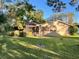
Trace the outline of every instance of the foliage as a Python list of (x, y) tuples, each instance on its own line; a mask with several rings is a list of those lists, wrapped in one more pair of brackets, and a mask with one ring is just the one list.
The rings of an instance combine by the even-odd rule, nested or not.
[(74, 33), (77, 33), (78, 32), (78, 28), (75, 24), (74, 26)]
[(78, 29), (78, 27), (76, 26), (70, 26), (68, 32), (69, 30), (69, 34), (74, 35), (72, 34), (77, 33)]
[(75, 23), (73, 24), (79, 28), (79, 24), (77, 23)]
[(47, 5), (53, 8), (51, 9), (56, 12), (59, 12), (66, 8), (66, 3), (63, 2), (59, 0), (47, 0)]
[(65, 21), (66, 17), (67, 19), (67, 14), (61, 13), (57, 13), (52, 15), (48, 18), (50, 21), (59, 20)]
[(72, 0), (68, 3), (72, 6), (75, 6), (78, 2), (78, 0)]
[(50, 7), (52, 7), (52, 10), (55, 12), (60, 12), (64, 10), (64, 9), (68, 7), (67, 5), (70, 4), (68, 5), (75, 6), (75, 10), (78, 11), (79, 11), (79, 6), (78, 2), (79, 2), (78, 0), (69, 0), (66, 4), (64, 1), (58, 0), (47, 0), (47, 5)]
[(8, 23), (8, 19), (7, 15), (3, 14), (0, 14), (0, 31), (1, 33), (6, 32), (12, 30), (12, 28)]
[(4, 26), (6, 32), (11, 31), (14, 29), (12, 28), (14, 27), (10, 26), (10, 24), (6, 23)]
[(69, 34), (72, 35), (74, 34), (74, 30), (73, 26), (70, 26), (68, 32), (69, 30)]
[(17, 8), (19, 9), (16, 11), (16, 15), (17, 17), (21, 17), (21, 16), (25, 15), (25, 10)]
[[(6, 5), (6, 7), (9, 12), (8, 13), (7, 17), (2, 14), (2, 15), (0, 15), (0, 25), (1, 23), (5, 23), (6, 22), (5, 29), (6, 29), (6, 31), (8, 31), (12, 29), (12, 32), (14, 27), (17, 27), (19, 31), (24, 29), (24, 27), (26, 23), (26, 21), (33, 20), (34, 22), (36, 22), (36, 23), (44, 23), (45, 22), (45, 20), (43, 20), (43, 12), (39, 10), (39, 11), (37, 11), (34, 9), (34, 6), (31, 5), (30, 3), (28, 3), (28, 1), (25, 2), (18, 2), (18, 3), (16, 3), (15, 5)], [(26, 16), (27, 19), (24, 19), (24, 16)], [(15, 21), (13, 21), (13, 18)], [(8, 21), (6, 22), (6, 20)], [(7, 19), (8, 19), (8, 20)], [(4, 20), (5, 20), (5, 21)], [(13, 25), (12, 24), (13, 24)], [(12, 26), (11, 26), (12, 25)], [(13, 28), (12, 28), (13, 27)]]
[[(8, 13), (11, 15), (8, 15), (12, 17), (10, 18), (15, 18), (17, 20), (18, 17), (19, 19), (20, 20), (25, 22), (31, 20), (32, 20), (38, 23), (39, 23), (43, 22), (42, 23), (46, 20), (43, 20), (43, 12), (40, 10), (35, 10), (35, 6), (34, 6), (29, 3), (28, 2), (27, 0), (23, 2), (19, 2), (13, 6), (9, 6), (8, 8), (10, 12)], [(24, 15), (25, 17), (28, 19), (24, 19)]]
[(27, 2), (25, 4), (25, 9), (29, 12), (31, 11), (35, 11), (34, 7), (36, 6), (33, 6)]
[(76, 8), (76, 11), (79, 11), (79, 4)]
[(26, 37), (26, 33), (22, 31), (18, 32), (20, 33), (19, 37)]
[(0, 24), (6, 23), (7, 19), (6, 15), (2, 14), (0, 14)]
[(43, 18), (43, 12), (41, 10), (37, 10), (35, 11), (31, 11), (28, 15), (28, 21), (31, 20), (32, 20), (37, 23), (44, 23), (45, 21)]
[(15, 30), (14, 32), (14, 36), (19, 36), (20, 35), (19, 30)]

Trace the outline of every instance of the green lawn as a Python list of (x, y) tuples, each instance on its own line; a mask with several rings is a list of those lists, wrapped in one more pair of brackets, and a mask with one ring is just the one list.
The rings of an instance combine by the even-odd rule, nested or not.
[(75, 33), (76, 34), (69, 36), (72, 37), (79, 37), (79, 34)]
[(0, 36), (0, 59), (79, 59), (79, 38), (78, 37), (76, 38), (77, 37), (71, 38), (67, 38), (57, 37), (43, 38), (29, 38), (31, 37), (21, 38), (22, 37), (19, 38), (15, 37), (17, 38), (12, 37)]

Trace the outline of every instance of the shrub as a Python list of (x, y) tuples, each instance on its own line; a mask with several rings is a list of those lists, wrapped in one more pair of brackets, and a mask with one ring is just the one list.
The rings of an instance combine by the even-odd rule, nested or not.
[(17, 30), (15, 31), (14, 32), (14, 36), (19, 36), (19, 34), (20, 34), (18, 30)]
[(74, 33), (77, 33), (78, 31), (78, 27), (76, 26), (74, 26)]
[(70, 26), (68, 30), (70, 35), (74, 35), (72, 34), (77, 33), (78, 29), (76, 26)]
[(20, 37), (26, 37), (26, 33), (22, 31), (20, 31), (19, 36)]
[(12, 31), (13, 32), (9, 32), (8, 35), (10, 36), (14, 36), (14, 32)]

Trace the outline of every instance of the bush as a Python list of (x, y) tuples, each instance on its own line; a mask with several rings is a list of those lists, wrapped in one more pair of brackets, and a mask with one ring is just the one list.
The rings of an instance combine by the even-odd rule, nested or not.
[(26, 33), (22, 31), (20, 31), (19, 37), (26, 37)]
[(74, 26), (74, 33), (77, 33), (78, 31), (78, 27), (76, 26)]
[(15, 36), (22, 37), (26, 37), (26, 33), (25, 32), (16, 30), (17, 31), (12, 31), (7, 34), (10, 36)]
[(14, 36), (19, 36), (20, 34), (18, 30), (14, 31)]
[(78, 29), (76, 26), (70, 26), (68, 30), (70, 35), (74, 35), (72, 34), (77, 33)]
[(10, 36), (14, 36), (14, 32), (12, 31), (13, 32), (9, 32), (8, 35)]

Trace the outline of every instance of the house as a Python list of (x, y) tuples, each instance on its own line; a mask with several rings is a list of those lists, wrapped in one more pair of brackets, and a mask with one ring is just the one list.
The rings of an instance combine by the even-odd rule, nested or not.
[[(53, 37), (53, 33), (55, 37), (57, 34), (58, 36), (58, 34), (62, 36), (69, 36), (68, 30), (70, 25), (67, 24), (60, 20), (57, 20), (49, 22), (50, 26), (50, 34), (52, 32), (51, 36), (52, 35)], [(55, 32), (56, 34), (54, 34)]]
[(31, 34), (32, 35), (38, 36), (37, 35), (41, 36), (39, 35), (44, 36), (49, 36), (47, 35), (56, 36), (69, 36), (68, 30), (70, 25), (67, 24), (60, 20), (57, 20), (53, 21), (50, 23), (47, 22), (43, 24), (38, 24), (34, 22), (32, 22), (32, 21), (27, 23), (26, 26), (26, 32)]
[(54, 27), (55, 25), (56, 31), (57, 33), (63, 36), (64, 35), (68, 36), (69, 35), (68, 30), (70, 25), (67, 24), (60, 20), (57, 20), (53, 22)]
[(36, 23), (32, 21), (29, 21), (26, 25), (26, 31), (27, 35), (31, 35), (30, 36), (34, 35), (35, 36), (39, 34), (40, 28), (40, 24)]

